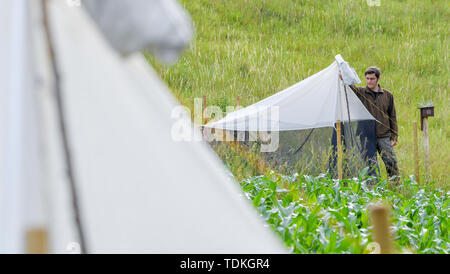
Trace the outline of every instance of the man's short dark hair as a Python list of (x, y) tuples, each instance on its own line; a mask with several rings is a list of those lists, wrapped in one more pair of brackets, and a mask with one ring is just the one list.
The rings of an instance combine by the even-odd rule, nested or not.
[(368, 70), (365, 71), (365, 75), (370, 74), (375, 74), (377, 78), (379, 78), (381, 73), (379, 68), (372, 66), (366, 69)]

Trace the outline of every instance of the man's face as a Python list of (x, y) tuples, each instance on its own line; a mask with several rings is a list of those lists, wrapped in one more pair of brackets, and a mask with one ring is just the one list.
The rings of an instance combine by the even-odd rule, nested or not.
[(375, 89), (376, 88), (378, 84), (378, 80), (375, 74), (366, 74), (365, 77), (366, 82), (367, 86), (371, 89)]

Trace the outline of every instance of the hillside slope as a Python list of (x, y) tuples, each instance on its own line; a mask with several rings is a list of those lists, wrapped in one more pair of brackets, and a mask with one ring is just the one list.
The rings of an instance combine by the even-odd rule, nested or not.
[[(183, 0), (182, 4), (189, 12), (194, 22), (196, 36), (191, 46), (174, 66), (166, 67), (149, 57), (149, 61), (157, 70), (182, 103), (193, 109), (193, 99), (207, 95), (208, 105), (228, 106), (236, 104), (236, 97), (240, 96), (242, 106), (252, 104), (301, 80), (329, 65), (339, 52), (354, 67), (362, 80), (365, 68), (373, 64), (382, 70), (381, 86), (389, 90), (394, 94), (399, 125), (399, 143), (396, 148), (401, 174), (407, 176), (414, 173), (413, 121), (417, 121), (420, 127), (418, 107), (420, 103), (434, 102), (435, 116), (430, 119), (431, 173), (436, 185), (447, 189), (450, 184), (448, 169), (450, 160), (449, 131), (449, 48), (450, 6), (446, 0), (433, 0), (416, 1), (412, 0), (380, 1), (380, 6), (371, 6), (367, 4), (378, 1), (353, 0), (333, 1), (270, 0), (265, 1)], [(421, 178), (423, 183), (425, 171), (421, 158)], [(419, 135), (419, 147), (422, 148), (421, 135)]]

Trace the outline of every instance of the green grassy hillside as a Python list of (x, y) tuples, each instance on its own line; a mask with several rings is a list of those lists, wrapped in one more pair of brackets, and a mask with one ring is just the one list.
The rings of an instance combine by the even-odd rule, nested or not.
[[(448, 189), (450, 181), (448, 170), (450, 160), (449, 131), (449, 48), (450, 6), (446, 0), (428, 0), (420, 1), (410, 0), (380, 0), (380, 6), (369, 6), (367, 0), (344, 0), (340, 1), (322, 0), (309, 1), (301, 0), (243, 0), (239, 1), (211, 0), (185, 0), (180, 1), (193, 18), (196, 35), (190, 47), (175, 65), (167, 67), (150, 58), (148, 59), (168, 84), (174, 93), (184, 104), (193, 109), (193, 99), (207, 95), (208, 104), (223, 106), (236, 105), (236, 97), (240, 96), (242, 106), (252, 104), (295, 83), (324, 68), (333, 62), (335, 55), (339, 53), (355, 68), (362, 80), (365, 68), (371, 65), (379, 66), (382, 71), (381, 86), (389, 90), (394, 94), (399, 125), (399, 142), (396, 149), (402, 175), (414, 174), (413, 122), (417, 121), (420, 125), (417, 107), (422, 103), (432, 101), (435, 107), (435, 117), (430, 118), (431, 173), (436, 185)], [(421, 160), (421, 178), (424, 182), (424, 164)], [(422, 148), (421, 135), (418, 146)]]

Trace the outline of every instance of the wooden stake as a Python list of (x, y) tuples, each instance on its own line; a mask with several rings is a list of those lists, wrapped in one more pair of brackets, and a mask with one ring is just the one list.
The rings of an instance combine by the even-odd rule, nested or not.
[[(236, 145), (238, 137), (238, 132), (236, 129), (233, 133), (234, 142)], [(240, 106), (240, 96), (237, 96), (236, 105), (236, 110), (239, 110)]]
[[(203, 95), (203, 102), (202, 115), (206, 114), (205, 113), (206, 105), (207, 107), (206, 95)], [(204, 117), (203, 122), (203, 124), (207, 124), (208, 120), (207, 117)]]
[(44, 229), (31, 229), (33, 230), (29, 230), (26, 234), (26, 252), (29, 254), (47, 254), (48, 252), (48, 242), (47, 231)]
[(392, 239), (390, 234), (389, 223), (390, 225), (389, 218), (389, 210), (387, 206), (382, 204), (376, 204), (371, 206), (371, 213), (373, 224), (373, 233), (375, 240), (378, 244), (380, 248), (380, 254), (392, 254)]
[(430, 175), (429, 156), (429, 148), (428, 129), (428, 119), (429, 118), (425, 117), (423, 119), (423, 134), (424, 154), (425, 170), (426, 178), (427, 183), (430, 179)]
[(339, 119), (337, 122), (337, 141), (338, 157), (337, 155), (338, 161), (338, 178), (340, 182), (342, 179), (343, 174), (342, 165), (342, 152), (341, 133), (341, 123)]
[(414, 149), (415, 167), (415, 174), (417, 183), (420, 184), (420, 177), (419, 162), (418, 143), (418, 132), (417, 123), (415, 120), (413, 125), (414, 129)]

